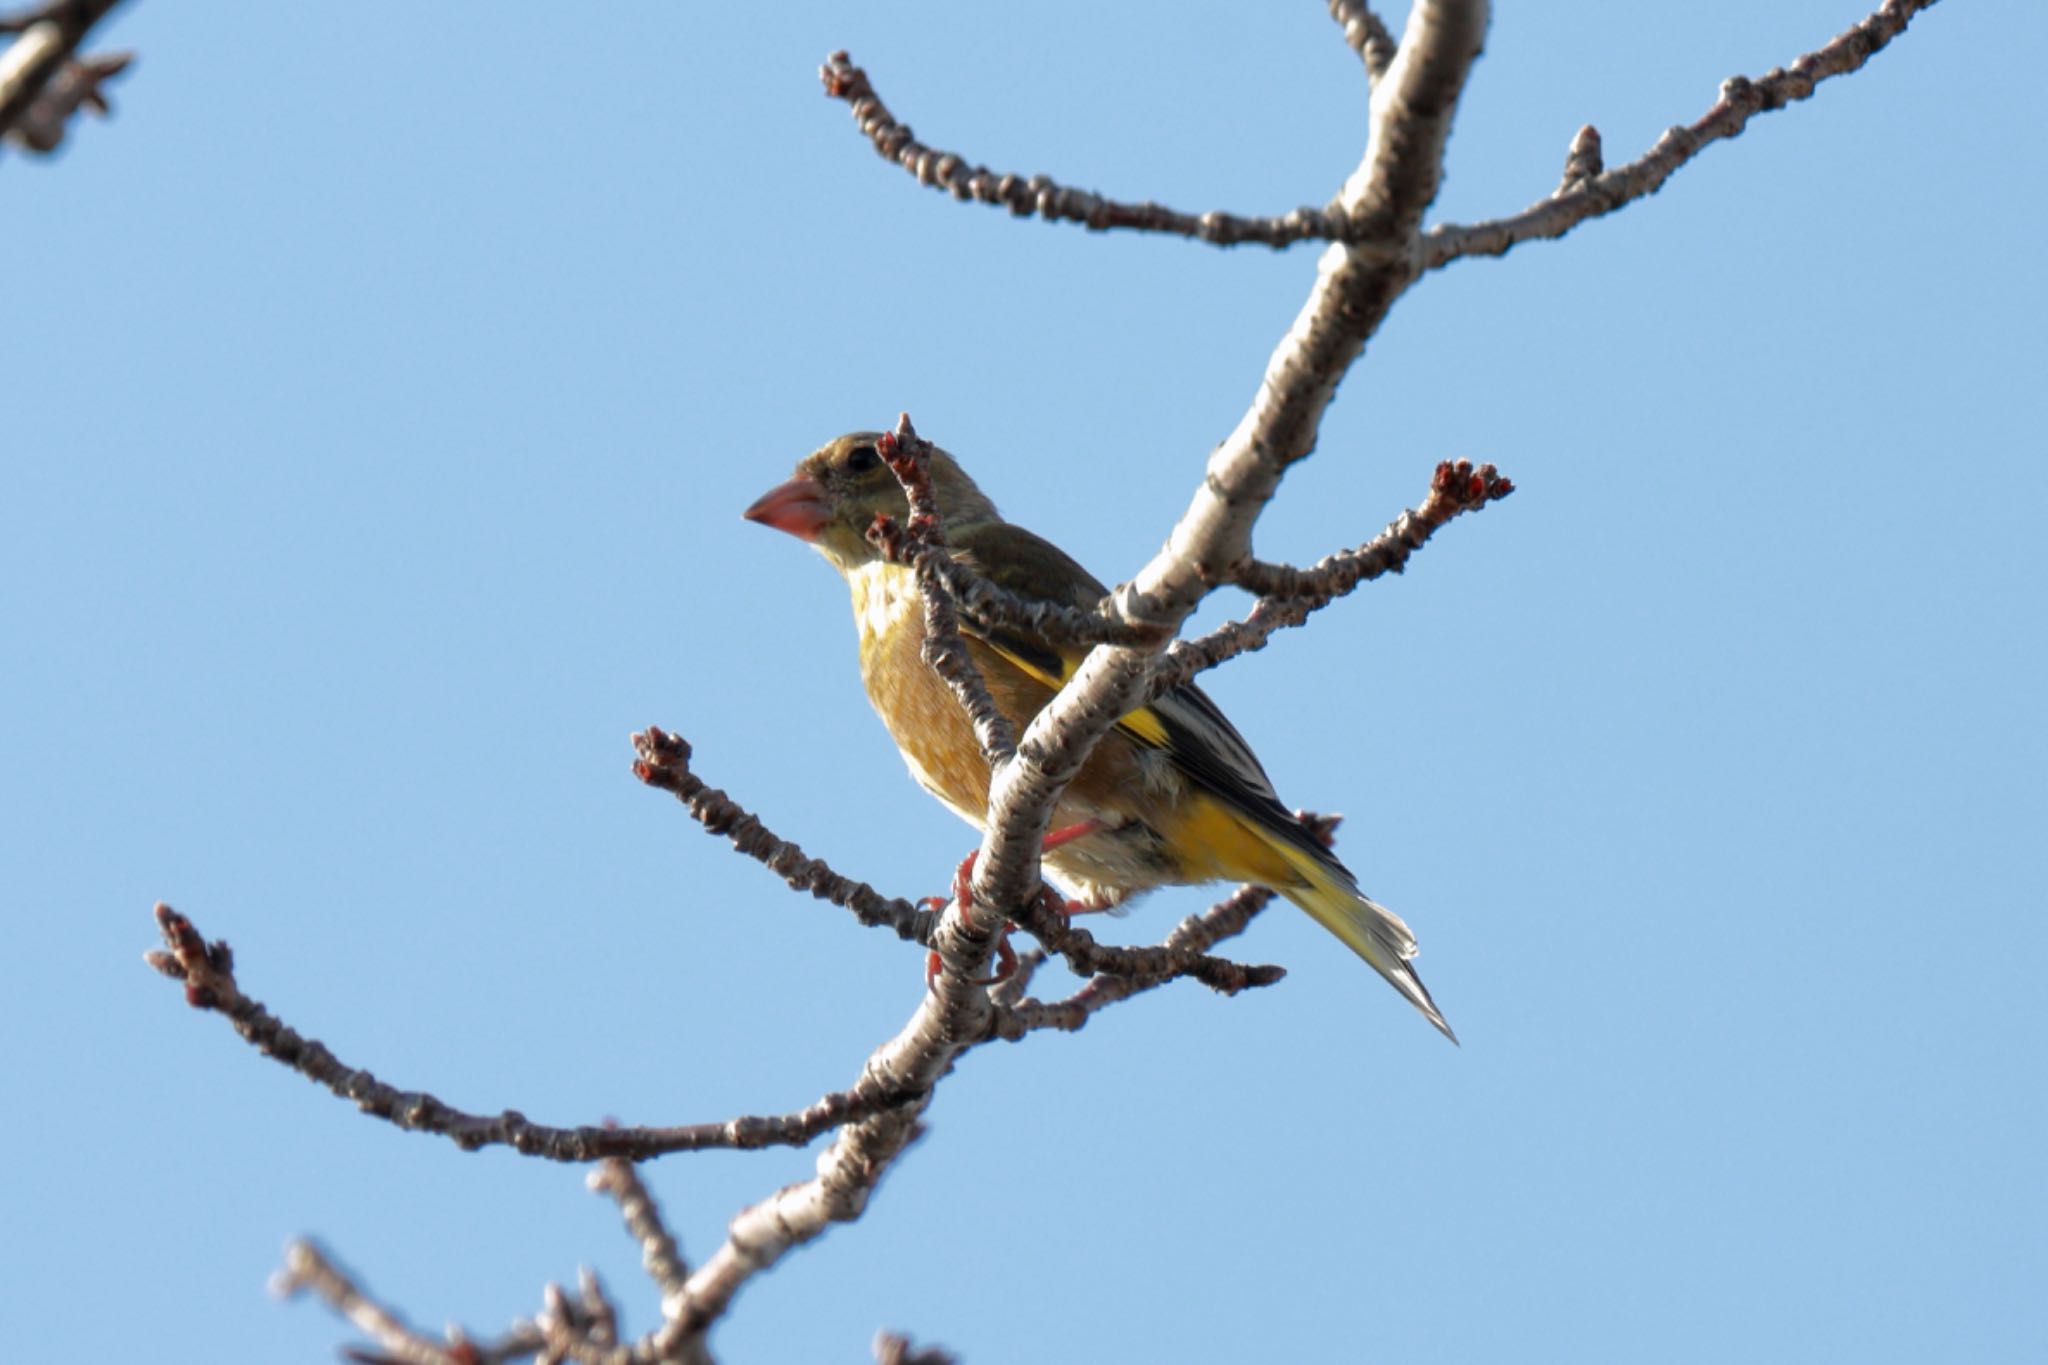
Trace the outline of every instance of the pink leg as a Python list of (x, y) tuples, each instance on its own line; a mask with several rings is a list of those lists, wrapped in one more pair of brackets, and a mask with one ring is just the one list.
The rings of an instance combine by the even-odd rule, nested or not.
[[(952, 901), (958, 906), (964, 923), (973, 926), (971, 880), (978, 857), (978, 849), (969, 853), (957, 867), (952, 884)], [(1090, 818), (1050, 831), (1042, 841), (1041, 851), (1046, 852), (1107, 828), (1103, 822)], [(1006, 926), (997, 943), (997, 969), (991, 977), (969, 983), (976, 985), (995, 985), (1007, 980), (1017, 969), (1018, 959), (1009, 941), (1010, 926)], [(1078, 901), (1066, 901), (1048, 888), (1046, 892), (1055, 911), (1066, 916), (1094, 912), (1106, 908), (1090, 906)], [(939, 954), (934, 951), (927, 954), (926, 983), (929, 990), (944, 969)], [(920, 908), (937, 909), (946, 904), (943, 897), (928, 897), (919, 902)]]
[[(1019, 960), (1009, 940), (1009, 926), (996, 941), (997, 966), (989, 977), (969, 980), (966, 984), (977, 986), (993, 986), (1008, 980), (1018, 970)], [(943, 963), (938, 951), (929, 951), (927, 957), (925, 977), (928, 991), (934, 987), (943, 970)]]
[(1102, 821), (1090, 818), (1049, 831), (1042, 842), (1041, 852), (1049, 852), (1067, 843), (1107, 829)]

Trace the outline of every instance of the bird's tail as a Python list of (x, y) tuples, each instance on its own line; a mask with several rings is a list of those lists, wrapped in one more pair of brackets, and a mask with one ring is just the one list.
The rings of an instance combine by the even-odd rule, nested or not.
[(1403, 919), (1361, 893), (1341, 867), (1334, 867), (1300, 849), (1282, 845), (1281, 852), (1300, 879), (1296, 884), (1276, 888), (1356, 952), (1454, 1044), (1459, 1041), (1410, 963), (1417, 953), (1417, 941)]

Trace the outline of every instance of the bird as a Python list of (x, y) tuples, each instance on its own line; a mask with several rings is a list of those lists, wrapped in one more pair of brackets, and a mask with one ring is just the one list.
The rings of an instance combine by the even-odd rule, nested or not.
[[(1157, 886), (1224, 881), (1262, 885), (1296, 904), (1362, 958), (1454, 1044), (1457, 1037), (1412, 966), (1417, 940), (1403, 919), (1360, 891), (1356, 879), (1309, 827), (1282, 803), (1250, 746), (1212, 700), (1194, 685), (1183, 682), (1130, 712), (1100, 741), (1056, 805), (1041, 863), (1088, 908), (1110, 908)], [(950, 686), (922, 658), (925, 617), (914, 568), (886, 556), (867, 534), (880, 515), (907, 522), (908, 496), (881, 453), (884, 434), (861, 430), (837, 437), (799, 460), (791, 477), (759, 497), (742, 513), (747, 520), (793, 535), (821, 553), (850, 587), (863, 687), (917, 782), (977, 829), (982, 829), (992, 773), (967, 715)], [(1005, 519), (952, 455), (932, 445), (928, 467), (944, 544), (952, 559), (1014, 594), (1092, 611), (1108, 589), (1053, 543)], [(1087, 647), (1048, 640), (1013, 625), (977, 622), (962, 613), (962, 637), (996, 707), (1021, 731), (1078, 667)]]

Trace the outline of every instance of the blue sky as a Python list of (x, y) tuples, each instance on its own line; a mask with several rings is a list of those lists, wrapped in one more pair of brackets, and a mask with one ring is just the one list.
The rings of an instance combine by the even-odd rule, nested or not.
[[(141, 966), (158, 897), (236, 945), (244, 987), (355, 1063), (465, 1106), (558, 1121), (680, 1122), (791, 1109), (844, 1084), (916, 1003), (917, 953), (776, 885), (628, 777), (627, 732), (653, 721), (691, 737), (701, 772), (810, 849), (897, 895), (938, 891), (972, 835), (911, 784), (859, 693), (843, 589), (817, 557), (737, 516), (813, 444), (908, 410), (1005, 508), (1115, 581), (1155, 550), (1304, 295), (1315, 252), (1224, 251), (1022, 222), (924, 190), (874, 157), (812, 71), (845, 46), (922, 137), (990, 164), (1185, 207), (1274, 212), (1326, 198), (1361, 150), (1366, 85), (1320, 5), (613, 5), (593, 14), (448, 3), (393, 23), (325, 7), (191, 7), (135, 0), (102, 39), (141, 51), (110, 123), (86, 125), (55, 162), (0, 161), (10, 272), (0, 504), (0, 865), (14, 926), (0, 1221), (22, 1355), (54, 1355), (115, 1322), (178, 1361), (321, 1359), (347, 1334), (321, 1310), (263, 1297), (286, 1237), (311, 1232), (419, 1320), (492, 1330), (588, 1262), (647, 1327), (637, 1253), (575, 1171), (393, 1131), (258, 1057)], [(2048, 1353), (2044, 925), (2035, 869), (2047, 829), (2041, 533), (2043, 114), (2031, 58), (2048, 38), (2037, 8), (1949, 0), (1861, 73), (1703, 156), (1651, 200), (1562, 241), (1452, 268), (1402, 300), (1258, 531), (1262, 555), (1304, 562), (1375, 533), (1450, 455), (1498, 461), (1522, 491), (1446, 532), (1410, 569), (1209, 681), (1293, 804), (1347, 812), (1343, 856), (1420, 933), (1423, 973), (1466, 1044), (1454, 1051), (1302, 915), (1274, 910), (1242, 947), (1292, 972), (1279, 989), (1225, 1001), (1190, 985), (1117, 1008), (1081, 1033), (971, 1055), (869, 1211), (748, 1289), (715, 1343), (726, 1359), (856, 1359), (886, 1326), (978, 1359), (2036, 1360)], [(1861, 15), (1858, 3), (1502, 5), (1454, 137), (1439, 219), (1490, 217), (1547, 193), (1578, 125), (1597, 123), (1617, 163), (1707, 107), (1721, 78), (1782, 63)], [(670, 1158), (649, 1175), (690, 1255), (704, 1256), (739, 1206), (811, 1171), (809, 1153)], [(1104, 931), (1156, 940), (1201, 894), (1159, 895)]]

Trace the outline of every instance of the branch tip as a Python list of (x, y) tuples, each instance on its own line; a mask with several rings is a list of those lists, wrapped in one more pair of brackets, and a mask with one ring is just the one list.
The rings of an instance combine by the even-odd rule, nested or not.
[(1230, 569), (1230, 580), (1259, 597), (1250, 613), (1197, 639), (1173, 643), (1155, 668), (1148, 695), (1157, 696), (1232, 658), (1262, 648), (1276, 630), (1303, 624), (1311, 614), (1367, 582), (1389, 573), (1402, 573), (1411, 557), (1448, 520), (1510, 495), (1516, 486), (1491, 464), (1475, 465), (1468, 460), (1442, 461), (1434, 468), (1424, 500), (1400, 516), (1371, 541), (1357, 548), (1333, 553), (1307, 569), (1242, 557)]
[(80, 57), (75, 55), (91, 29), (115, 7), (119, 0), (51, 0), (0, 18), (0, 33), (19, 35), (0, 54), (0, 138), (38, 155), (54, 152), (66, 136), (72, 115), (81, 109), (104, 116), (112, 109), (103, 86), (133, 64), (133, 53), (119, 52)]
[(1592, 180), (1602, 174), (1604, 168), (1602, 139), (1596, 127), (1587, 123), (1577, 132), (1569, 145), (1558, 192), (1562, 193)]
[(687, 741), (654, 725), (632, 736), (635, 755), (632, 772), (644, 785), (671, 793), (708, 833), (727, 837), (737, 851), (763, 864), (793, 888), (847, 909), (865, 926), (890, 928), (901, 938), (928, 946), (936, 918), (905, 899), (885, 897), (868, 884), (839, 874), (825, 860), (808, 856), (799, 845), (780, 838), (759, 819), (720, 790), (708, 787), (690, 768), (691, 748)]
[[(1776, 111), (1812, 96), (1823, 81), (1856, 71), (1937, 0), (1886, 0), (1874, 11), (1826, 43), (1755, 79), (1736, 74), (1719, 83), (1717, 101), (1691, 125), (1668, 128), (1645, 154), (1623, 166), (1607, 171), (1596, 158), (1580, 158), (1580, 143), (1590, 135), (1597, 151), (1597, 135), (1589, 126), (1575, 139), (1562, 182), (1550, 196), (1515, 214), (1470, 225), (1438, 224), (1422, 235), (1420, 261), (1423, 269), (1436, 269), (1467, 256), (1500, 256), (1522, 242), (1560, 238), (1582, 223), (1604, 216), (1657, 191), (1670, 177), (1712, 143), (1738, 137), (1756, 114)], [(1593, 169), (1578, 175), (1581, 162)]]
[(883, 159), (896, 165), (925, 186), (942, 190), (956, 199), (1005, 208), (1014, 216), (1076, 223), (1091, 231), (1128, 230), (1183, 237), (1221, 246), (1256, 243), (1279, 249), (1304, 240), (1343, 239), (1349, 220), (1325, 207), (1303, 207), (1279, 216), (1247, 217), (1221, 212), (1193, 214), (1152, 202), (1123, 201), (1062, 185), (1048, 176), (998, 173), (959, 154), (928, 147), (892, 115), (873, 88), (868, 74), (841, 51), (832, 53), (818, 70), (825, 95), (846, 102), (857, 127)]

